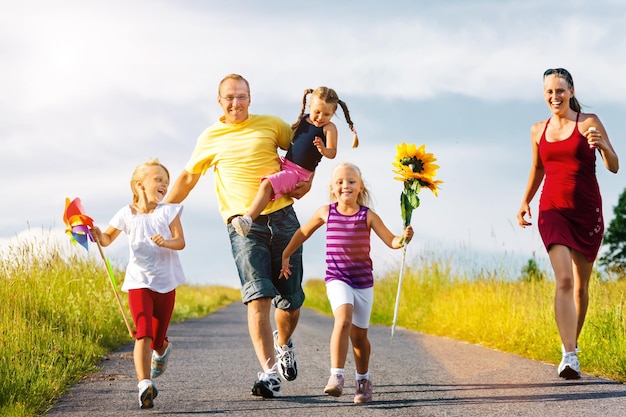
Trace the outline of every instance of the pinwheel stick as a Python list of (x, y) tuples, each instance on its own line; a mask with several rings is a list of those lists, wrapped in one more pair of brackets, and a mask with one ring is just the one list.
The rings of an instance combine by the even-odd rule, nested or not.
[(131, 327), (126, 315), (125, 311), (123, 307), (118, 293), (114, 284), (114, 279), (111, 275), (111, 273), (108, 267), (107, 262), (105, 257), (100, 243), (98, 239), (93, 239), (97, 244), (99, 252), (105, 265), (105, 267), (109, 276), (109, 281), (121, 312), (123, 318), (128, 330), (130, 337), (134, 339), (135, 334)]
[(406, 252), (406, 242), (402, 248), (402, 257), (398, 283), (396, 299), (395, 304), (394, 313), (391, 330), (391, 341), (393, 342), (394, 337), (397, 318), (398, 314), (400, 297), (403, 278)]

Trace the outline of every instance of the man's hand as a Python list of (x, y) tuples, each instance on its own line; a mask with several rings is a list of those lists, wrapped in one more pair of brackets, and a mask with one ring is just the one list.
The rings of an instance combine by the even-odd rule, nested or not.
[(309, 180), (310, 181), (302, 182), (298, 182), (296, 185), (296, 189), (295, 189), (290, 193), (287, 195), (289, 196), (296, 199), (300, 199), (310, 191), (312, 185), (314, 174), (313, 174)]
[(307, 182), (300, 182), (296, 184), (296, 188), (292, 192), (288, 194), (291, 198), (299, 199), (305, 195), (310, 190), (311, 186), (311, 182)]

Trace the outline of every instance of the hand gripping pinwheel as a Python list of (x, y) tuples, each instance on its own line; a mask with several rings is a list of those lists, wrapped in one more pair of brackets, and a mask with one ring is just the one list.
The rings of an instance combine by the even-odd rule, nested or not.
[(102, 259), (106, 268), (114, 294), (131, 338), (134, 338), (134, 333), (127, 318), (118, 293), (112, 268), (108, 258), (105, 257), (99, 241), (94, 239), (90, 231), (93, 226), (93, 219), (84, 214), (84, 210), (79, 197), (72, 200), (66, 197), (65, 209), (63, 217), (64, 222), (67, 228), (66, 232), (70, 237), (72, 243), (82, 245), (88, 252), (88, 241), (96, 242)]

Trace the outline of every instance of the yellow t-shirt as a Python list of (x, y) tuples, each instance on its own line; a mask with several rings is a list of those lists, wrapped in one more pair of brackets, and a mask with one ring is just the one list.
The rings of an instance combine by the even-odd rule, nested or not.
[[(215, 188), (219, 205), (220, 213), (225, 222), (233, 215), (244, 214), (250, 206), (258, 191), (261, 177), (280, 171), (277, 148), (287, 149), (293, 136), (290, 126), (278, 117), (272, 116), (251, 114), (246, 121), (238, 124), (225, 124), (222, 118), (204, 131), (199, 137), (191, 157), (185, 167), (186, 171), (193, 174), (205, 174), (208, 169), (213, 167)], [(267, 205), (262, 214), (272, 213), (293, 203), (291, 197), (283, 196)]]

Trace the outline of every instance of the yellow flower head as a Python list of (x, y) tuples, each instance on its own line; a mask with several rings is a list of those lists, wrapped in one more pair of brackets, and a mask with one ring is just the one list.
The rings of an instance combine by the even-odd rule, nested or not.
[(424, 144), (418, 148), (415, 144), (407, 144), (403, 142), (399, 145), (396, 145), (397, 153), (392, 165), (396, 168), (393, 172), (400, 176), (393, 178), (405, 182), (419, 181), (420, 186), (428, 188), (436, 195), (439, 186), (443, 181), (434, 179), (437, 169), (440, 167), (433, 162), (437, 160), (432, 153), (426, 153)]

